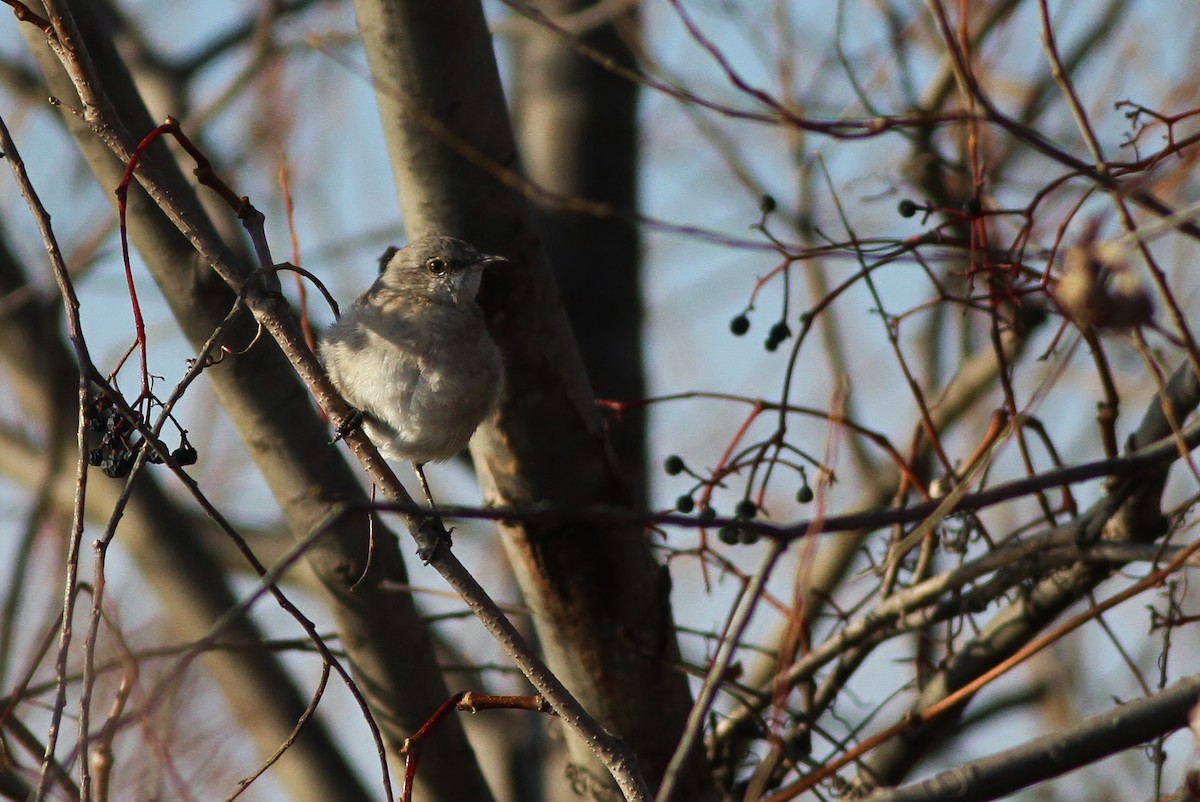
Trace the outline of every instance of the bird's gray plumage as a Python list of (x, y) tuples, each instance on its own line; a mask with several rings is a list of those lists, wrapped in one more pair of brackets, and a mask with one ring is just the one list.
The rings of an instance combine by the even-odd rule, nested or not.
[(500, 352), (486, 328), (483, 315), (475, 300), (484, 268), (505, 259), (482, 254), (467, 242), (449, 237), (423, 237), (389, 255), (379, 277), (322, 336), (318, 351), (332, 381), (348, 402), (363, 413), (365, 431), (386, 456), (421, 464), (449, 459), (464, 449), (478, 426), (494, 409), (503, 382)]

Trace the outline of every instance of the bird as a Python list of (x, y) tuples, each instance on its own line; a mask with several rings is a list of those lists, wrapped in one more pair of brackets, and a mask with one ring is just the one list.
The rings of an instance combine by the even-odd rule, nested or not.
[(380, 276), (319, 338), (318, 355), (335, 387), (358, 413), (344, 430), (360, 424), (385, 457), (412, 462), (431, 509), (436, 510), (424, 472), (424, 464), (448, 460), (466, 448), (477, 427), (495, 410), (503, 387), (504, 373), (500, 349), (489, 332), (476, 298), (484, 269), (509, 262), (503, 257), (482, 253), (467, 241), (447, 236), (424, 236), (401, 248), (389, 248), (380, 260)]

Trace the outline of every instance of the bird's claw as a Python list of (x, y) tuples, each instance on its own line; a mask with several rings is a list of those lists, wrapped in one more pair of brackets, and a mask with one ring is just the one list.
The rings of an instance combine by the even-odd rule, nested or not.
[(445, 527), (439, 517), (432, 516), (425, 519), (413, 534), (418, 546), (417, 555), (426, 565), (438, 558), (443, 553), (443, 549), (448, 550), (452, 547), (451, 533)]
[(336, 428), (334, 437), (330, 441), (330, 446), (342, 440), (356, 430), (360, 428), (364, 420), (364, 416), (361, 410), (351, 407), (350, 413)]

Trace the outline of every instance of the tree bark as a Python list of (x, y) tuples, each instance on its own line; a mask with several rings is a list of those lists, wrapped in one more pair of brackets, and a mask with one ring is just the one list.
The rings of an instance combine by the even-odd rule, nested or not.
[[(457, 235), (513, 260), (512, 267), (486, 275), (480, 300), (504, 356), (507, 385), (497, 413), (481, 427), (471, 446), (486, 501), (497, 506), (546, 506), (569, 513), (595, 505), (629, 505), (630, 495), (623, 476), (613, 463), (591, 390), (524, 200), (516, 150), (486, 24), (477, 0), (430, 3), (408, 0), (357, 0), (356, 6), (407, 232), (412, 237), (434, 233)], [(556, 523), (507, 521), (499, 528), (551, 668), (592, 714), (636, 749), (648, 784), (656, 788), (678, 740), (691, 702), (679, 657), (669, 602), (670, 576), (653, 558), (643, 531), (637, 526), (597, 524), (578, 517)], [(596, 792), (610, 783), (585, 742), (567, 739), (576, 778), (589, 778)], [(681, 798), (707, 800), (714, 791), (698, 749), (685, 767)]]
[[(579, 53), (579, 44), (629, 70), (636, 66), (626, 39), (638, 35), (637, 8), (616, 6), (610, 19), (581, 32), (574, 41), (534, 23), (522, 26), (515, 37), (516, 63), (513, 116), (524, 165), (531, 180), (559, 196), (597, 201), (631, 214), (637, 207), (638, 169), (637, 84)], [(629, 217), (599, 216), (569, 211), (554, 203), (537, 203), (534, 218), (589, 378), (597, 397), (622, 401), (645, 397), (641, 339), (642, 301), (640, 282), (640, 232)], [(638, 502), (646, 498), (645, 414), (637, 409), (607, 419), (608, 433), (621, 471)], [(553, 20), (593, 7), (591, 0), (540, 0), (533, 5)]]

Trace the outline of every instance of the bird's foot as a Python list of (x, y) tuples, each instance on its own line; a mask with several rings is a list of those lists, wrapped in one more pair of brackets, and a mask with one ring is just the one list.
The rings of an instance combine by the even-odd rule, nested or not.
[(330, 441), (331, 445), (335, 444), (343, 439), (356, 430), (360, 428), (364, 420), (364, 415), (362, 411), (354, 407), (350, 407), (350, 414), (346, 416), (336, 428), (334, 437)]
[(449, 550), (452, 545), (451, 532), (446, 529), (439, 516), (434, 515), (424, 519), (414, 534), (415, 539), (418, 545), (417, 554), (425, 565), (437, 559), (443, 554), (443, 550)]

